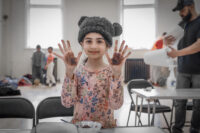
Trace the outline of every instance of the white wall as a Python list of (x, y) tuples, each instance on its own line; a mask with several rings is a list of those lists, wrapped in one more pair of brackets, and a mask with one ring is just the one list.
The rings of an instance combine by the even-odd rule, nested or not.
[[(3, 60), (4, 64), (3, 68), (4, 72), (3, 74), (7, 75), (18, 76), (17, 74), (24, 71), (25, 71), (26, 73), (28, 64), (26, 60), (28, 60), (27, 56), (25, 53), (24, 49), (26, 34), (25, 29), (26, 25), (25, 20), (25, 0), (19, 0), (21, 1), (13, 0), (3, 0), (3, 12), (8, 15), (8, 19), (4, 22), (3, 29), (4, 29), (3, 40), (3, 50), (4, 58)], [(23, 74), (25, 73), (22, 73), (19, 75)]]
[(156, 17), (157, 15), (156, 24), (157, 36), (161, 35), (163, 32), (167, 31), (172, 27), (176, 26), (180, 20), (180, 18), (178, 14), (178, 12), (172, 12), (172, 9), (176, 6), (177, 0), (158, 0), (158, 2), (156, 8)]
[[(25, 49), (26, 41), (26, 24), (27, 26), (26, 19), (26, 0), (4, 0), (4, 10), (9, 16), (9, 18), (4, 26), (5, 33), (3, 42), (4, 54), (7, 56), (4, 60), (4, 64), (3, 68), (4, 72), (3, 75), (11, 75), (17, 77), (19, 77), (26, 73), (31, 73), (31, 57), (34, 50), (32, 49)], [(119, 17), (119, 0), (81, 0), (63, 0), (63, 20), (64, 40), (70, 40), (72, 44), (72, 49), (76, 51), (82, 50), (78, 43), (77, 38), (78, 33), (78, 28), (77, 24), (79, 19), (82, 15), (93, 16), (105, 16), (110, 20), (114, 22), (119, 22), (120, 18)], [(65, 73), (64, 71), (64, 67), (63, 63), (59, 60), (58, 65), (58, 77), (62, 79)]]
[(197, 6), (195, 6), (198, 13), (200, 13), (200, 0), (195, 0), (195, 5)]

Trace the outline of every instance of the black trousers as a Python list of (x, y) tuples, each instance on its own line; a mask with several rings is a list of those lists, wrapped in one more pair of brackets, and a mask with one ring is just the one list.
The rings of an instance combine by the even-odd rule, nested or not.
[[(181, 133), (183, 132), (182, 129), (185, 123), (186, 113), (186, 106), (187, 100), (185, 99), (175, 100), (175, 124), (172, 129), (173, 133)], [(177, 89), (182, 88), (189, 88), (193, 89), (194, 88), (199, 88), (200, 90), (200, 75), (195, 75), (179, 73), (177, 77)], [(191, 121), (190, 133), (199, 133), (200, 127), (200, 100), (198, 99), (194, 99), (193, 102), (193, 111)]]
[(42, 84), (44, 83), (43, 74), (42, 68), (40, 67), (33, 66), (32, 69), (32, 75), (33, 81), (32, 81), (33, 83), (35, 79), (39, 79)]

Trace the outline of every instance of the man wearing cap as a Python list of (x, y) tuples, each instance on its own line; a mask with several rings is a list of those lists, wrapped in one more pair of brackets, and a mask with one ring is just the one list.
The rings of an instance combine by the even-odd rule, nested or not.
[[(196, 50), (191, 51), (191, 46), (193, 50), (195, 46), (196, 47), (200, 47), (200, 17), (197, 13), (195, 9), (194, 2), (193, 0), (178, 0), (178, 4), (177, 5), (173, 10), (174, 11), (179, 11), (179, 15), (182, 17), (182, 21), (178, 24), (183, 28), (184, 28), (184, 35), (179, 42), (178, 46), (178, 50), (176, 50), (172, 48), (172, 51), (167, 54), (172, 57), (177, 57), (177, 53), (175, 52), (179, 51), (178, 62), (177, 87), (176, 85), (177, 90), (178, 89), (185, 88), (199, 88), (200, 90), (200, 51)], [(183, 133), (182, 129), (184, 125), (186, 116), (186, 106), (187, 100), (185, 99), (175, 100), (175, 124), (172, 129), (173, 133)], [(193, 102), (193, 112), (191, 122), (190, 133), (199, 133), (200, 125), (200, 100), (194, 99)], [(166, 44), (170, 45), (175, 39), (174, 37), (169, 35), (165, 39)], [(188, 48), (189, 50), (191, 52), (188, 52)], [(183, 54), (180, 54), (180, 50), (181, 52)]]

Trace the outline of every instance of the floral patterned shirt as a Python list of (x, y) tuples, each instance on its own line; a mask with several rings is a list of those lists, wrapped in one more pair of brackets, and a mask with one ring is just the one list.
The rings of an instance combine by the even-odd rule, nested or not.
[(63, 84), (61, 97), (62, 103), (66, 108), (71, 108), (69, 107), (74, 106), (74, 115), (71, 123), (75, 123), (79, 121), (88, 120), (93, 121), (97, 121), (101, 123), (103, 128), (111, 128), (116, 126), (116, 121), (114, 118), (114, 109), (118, 109), (122, 106), (123, 102), (123, 91), (122, 80), (121, 76), (119, 79), (114, 79), (113, 76), (111, 68), (107, 66), (102, 69), (98, 71), (93, 72), (87, 69), (84, 65), (80, 65), (78, 69), (76, 71), (73, 79), (69, 79), (66, 75), (66, 77)]

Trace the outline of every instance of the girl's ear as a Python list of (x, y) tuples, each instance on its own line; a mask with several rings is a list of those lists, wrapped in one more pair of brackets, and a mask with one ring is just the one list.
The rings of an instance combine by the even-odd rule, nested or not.
[(83, 42), (80, 42), (80, 44), (83, 48)]
[(109, 48), (110, 47), (106, 47), (106, 52), (108, 52)]

